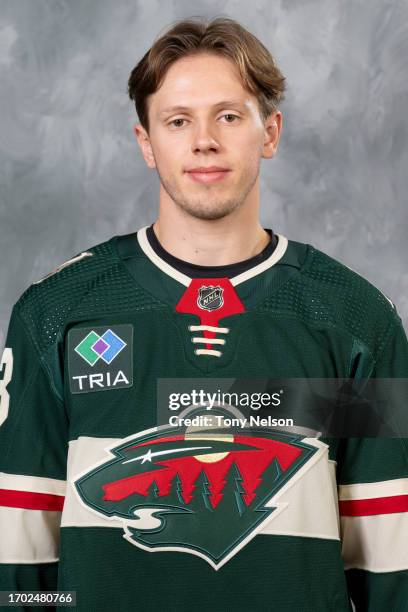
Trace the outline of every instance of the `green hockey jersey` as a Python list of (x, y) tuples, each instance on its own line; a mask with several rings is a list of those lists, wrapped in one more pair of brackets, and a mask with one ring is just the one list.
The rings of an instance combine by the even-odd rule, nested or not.
[(245, 379), (408, 378), (408, 342), (394, 304), (366, 279), (315, 247), (277, 235), (277, 244), (270, 257), (237, 275), (195, 279), (172, 266), (153, 250), (143, 227), (137, 232), (115, 236), (80, 253), (26, 289), (12, 309), (0, 370), (0, 591), (75, 591), (77, 611), (227, 611), (326, 612), (408, 610), (408, 440), (403, 437), (327, 438), (271, 428), (217, 436), (181, 424), (172, 428), (158, 423), (158, 381), (188, 379)]

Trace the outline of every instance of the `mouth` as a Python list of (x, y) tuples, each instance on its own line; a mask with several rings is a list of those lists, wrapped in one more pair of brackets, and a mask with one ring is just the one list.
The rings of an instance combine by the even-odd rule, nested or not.
[(226, 169), (224, 170), (197, 170), (187, 171), (187, 174), (193, 181), (201, 183), (212, 183), (220, 181), (224, 179), (228, 176), (231, 171)]

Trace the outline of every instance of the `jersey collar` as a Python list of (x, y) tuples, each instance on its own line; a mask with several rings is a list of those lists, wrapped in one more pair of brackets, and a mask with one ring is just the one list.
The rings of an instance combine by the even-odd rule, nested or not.
[[(147, 228), (150, 226), (145, 226), (137, 231), (137, 239), (140, 247), (144, 253), (152, 263), (166, 274), (186, 287), (190, 285), (192, 278), (176, 269), (157, 254), (151, 246), (146, 234)], [(280, 234), (276, 234), (278, 242), (273, 252), (267, 259), (251, 268), (229, 279), (232, 285), (236, 286), (256, 276), (276, 264), (282, 258), (286, 251), (288, 246), (288, 241), (286, 237)]]

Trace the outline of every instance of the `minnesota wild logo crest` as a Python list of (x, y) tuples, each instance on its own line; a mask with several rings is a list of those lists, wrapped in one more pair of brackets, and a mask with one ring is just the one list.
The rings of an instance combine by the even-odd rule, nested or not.
[(227, 428), (215, 428), (193, 431), (184, 427), (154, 428), (128, 437), (108, 450), (112, 457), (74, 478), (74, 488), (82, 503), (97, 514), (109, 518), (114, 517), (123, 521), (124, 539), (148, 552), (175, 551), (194, 554), (206, 560), (214, 569), (218, 569), (250, 542), (274, 516), (285, 508), (273, 499), (312, 457), (318, 448), (304, 442), (301, 435), (265, 428), (240, 430), (238, 434)]

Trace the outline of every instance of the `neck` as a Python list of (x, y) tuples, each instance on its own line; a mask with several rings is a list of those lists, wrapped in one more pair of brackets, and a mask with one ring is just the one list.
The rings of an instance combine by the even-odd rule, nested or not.
[(198, 219), (186, 213), (171, 201), (159, 205), (159, 215), (153, 226), (154, 231), (162, 247), (172, 255), (178, 258), (191, 263), (206, 266), (218, 266), (236, 263), (250, 258), (261, 252), (269, 244), (270, 236), (260, 225), (258, 213), (260, 205), (242, 206), (224, 218), (215, 220), (208, 220)]

